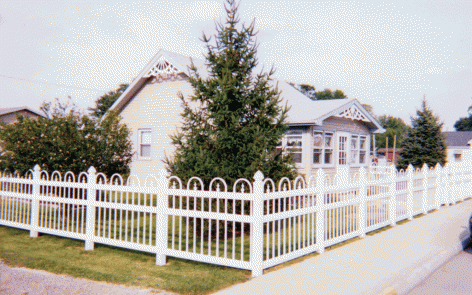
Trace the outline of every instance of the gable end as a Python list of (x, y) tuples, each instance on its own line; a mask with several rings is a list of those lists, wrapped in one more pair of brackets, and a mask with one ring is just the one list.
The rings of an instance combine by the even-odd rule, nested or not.
[(143, 74), (143, 78), (148, 78), (152, 76), (161, 79), (174, 78), (179, 74), (184, 72), (181, 71), (164, 57), (165, 56), (161, 56), (158, 60), (156, 64), (144, 75)]
[(339, 113), (333, 116), (344, 118), (355, 120), (358, 120), (366, 122), (372, 122), (354, 105), (353, 105), (349, 108), (347, 108)]

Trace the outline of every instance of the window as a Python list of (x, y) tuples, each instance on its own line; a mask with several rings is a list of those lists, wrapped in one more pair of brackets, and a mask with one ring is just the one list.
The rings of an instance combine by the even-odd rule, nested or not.
[(302, 163), (302, 136), (303, 130), (288, 130), (282, 139), (278, 144), (275, 151), (281, 153), (285, 147), (284, 155), (289, 153), (292, 152), (293, 158), (295, 163)]
[(456, 162), (460, 162), (462, 159), (461, 154), (454, 154), (454, 158)]
[(314, 131), (313, 136), (313, 141), (314, 139), (313, 145), (314, 149), (313, 150), (313, 164), (333, 164), (333, 132)]
[(353, 164), (358, 164), (359, 162), (359, 136), (357, 135), (352, 135), (351, 138), (351, 159), (350, 163)]
[(349, 163), (347, 163), (348, 145), (348, 136), (345, 136), (341, 135), (338, 137), (339, 141), (339, 146), (338, 144), (339, 149), (339, 153), (338, 160), (339, 160), (338, 164), (341, 165), (345, 165)]
[(359, 164), (366, 164), (366, 156), (368, 148), (367, 139), (367, 137), (365, 136), (360, 136), (359, 149), (360, 156), (359, 157)]
[(287, 152), (292, 152), (293, 154), (294, 162), (297, 163), (301, 163), (302, 161), (302, 131), (301, 131), (295, 130), (297, 131), (288, 131), (287, 134), (286, 138), (287, 142)]
[(138, 159), (150, 159), (151, 155), (151, 130), (149, 129), (139, 129), (138, 132)]

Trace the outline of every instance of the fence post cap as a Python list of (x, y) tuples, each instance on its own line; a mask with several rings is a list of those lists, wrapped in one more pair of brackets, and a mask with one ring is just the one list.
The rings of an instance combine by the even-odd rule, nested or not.
[(35, 172), (39, 172), (41, 169), (39, 165), (37, 164), (36, 164), (33, 169)]
[(168, 175), (169, 174), (166, 169), (162, 168), (160, 168), (158, 173), (159, 177), (166, 178)]
[(265, 178), (264, 177), (263, 173), (259, 170), (255, 173), (254, 178), (254, 180), (257, 181), (261, 181)]
[(87, 171), (89, 174), (95, 174), (96, 173), (96, 169), (92, 166), (91, 165)]

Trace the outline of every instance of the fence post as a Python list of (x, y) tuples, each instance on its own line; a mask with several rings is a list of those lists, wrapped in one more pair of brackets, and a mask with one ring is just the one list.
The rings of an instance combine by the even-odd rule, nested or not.
[(389, 202), (389, 209), (390, 225), (395, 227), (396, 223), (396, 213), (397, 209), (396, 194), (396, 185), (397, 175), (395, 165), (391, 165), (389, 168), (389, 183), (390, 181), (389, 189), (389, 193), (390, 197)]
[(423, 214), (427, 214), (429, 210), (428, 205), (428, 198), (429, 200), (428, 191), (428, 176), (429, 168), (427, 164), (425, 163), (422, 168), (423, 182), (423, 187), (422, 202), (422, 206)]
[(451, 202), (451, 200), (450, 202), (451, 197), (447, 197), (452, 193), (450, 187), (450, 164), (448, 163), (446, 163), (443, 170), (443, 189), (442, 193), (443, 202), (445, 206), (449, 206)]
[(251, 225), (250, 248), (250, 259), (252, 270), (252, 277), (256, 277), (262, 275), (263, 271), (263, 223), (264, 199), (263, 182), (264, 176), (261, 171), (257, 171), (254, 176), (253, 191), (253, 216)]
[(96, 169), (92, 166), (88, 169), (87, 186), (87, 196), (86, 203), (87, 201), (86, 214), (86, 232), (85, 251), (92, 251), (94, 248), (95, 224), (96, 198)]
[(368, 181), (366, 173), (366, 169), (362, 166), (359, 170), (359, 225), (360, 237), (363, 238), (366, 236), (366, 212), (367, 192), (367, 181)]
[(156, 224), (156, 265), (160, 266), (164, 266), (166, 263), (166, 256), (168, 232), (168, 220), (167, 216), (168, 198), (168, 181), (167, 177), (168, 175), (166, 169), (160, 169), (159, 173), (159, 177), (156, 190), (157, 192), (157, 201)]
[(407, 201), (408, 219), (411, 220), (413, 219), (413, 192), (414, 186), (413, 188), (414, 169), (411, 163), (408, 167), (407, 170), (407, 178), (408, 176), (407, 189), (408, 187)]
[(316, 179), (316, 186), (315, 190), (316, 196), (316, 205), (317, 209), (316, 218), (316, 243), (318, 246), (318, 253), (320, 254), (324, 253), (325, 247), (324, 243), (325, 241), (325, 235), (324, 222), (325, 210), (324, 206), (325, 200), (324, 201), (325, 193), (325, 179), (326, 175), (323, 169), (318, 169)]
[(30, 237), (33, 238), (37, 238), (38, 236), (38, 228), (39, 228), (38, 224), (39, 218), (40, 187), (39, 183), (40, 179), (40, 173), (41, 169), (39, 165), (37, 164), (36, 164), (33, 169), (32, 190), (32, 195), (31, 214)]
[(443, 190), (442, 180), (442, 176), (443, 170), (442, 166), (438, 163), (437, 163), (435, 168), (436, 180), (435, 186), (436, 184), (435, 191), (435, 207), (438, 211), (442, 204), (441, 205), (442, 188)]
[(465, 179), (464, 174), (465, 176), (464, 162), (459, 162), (457, 171), (458, 169), (459, 175), (458, 173), (460, 183), (459, 186), (460, 196), (460, 200), (463, 201), (465, 200)]
[(471, 197), (472, 187), (472, 159), (469, 155), (465, 160), (465, 170), (467, 171), (466, 174), (467, 183), (468, 185), (464, 187), (464, 188), (466, 192), (466, 198), (467, 198)]

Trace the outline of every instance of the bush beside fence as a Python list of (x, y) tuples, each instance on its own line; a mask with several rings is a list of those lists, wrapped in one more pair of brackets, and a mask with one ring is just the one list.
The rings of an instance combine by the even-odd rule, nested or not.
[(14, 175), (5, 172), (0, 175), (0, 224), (30, 230), (30, 237), (37, 237), (39, 232), (77, 239), (85, 240), (85, 250), (93, 250), (94, 242), (156, 254), (156, 265), (165, 265), (168, 256), (251, 270), (253, 276), (260, 276), (265, 269), (312, 252), (323, 253), (326, 247), (357, 236), (364, 237), (366, 233), (414, 216), (471, 197), (472, 185), (471, 163), (464, 163), (414, 170), (411, 166), (405, 171), (397, 172), (394, 167), (361, 168), (355, 174), (339, 167), (336, 174), (329, 178), (321, 169), (307, 180), (299, 177), (293, 181), (282, 179), (277, 185), (270, 179), (265, 179), (261, 172), (256, 172), (253, 183), (244, 178), (237, 181), (230, 192), (224, 180), (216, 177), (206, 191), (200, 178), (194, 177), (185, 184), (176, 176), (168, 177), (165, 171), (149, 176), (142, 185), (130, 181), (125, 184), (118, 174), (108, 179), (92, 167), (76, 176), (69, 172), (63, 175), (54, 171), (50, 176), (37, 165), (24, 176)]

